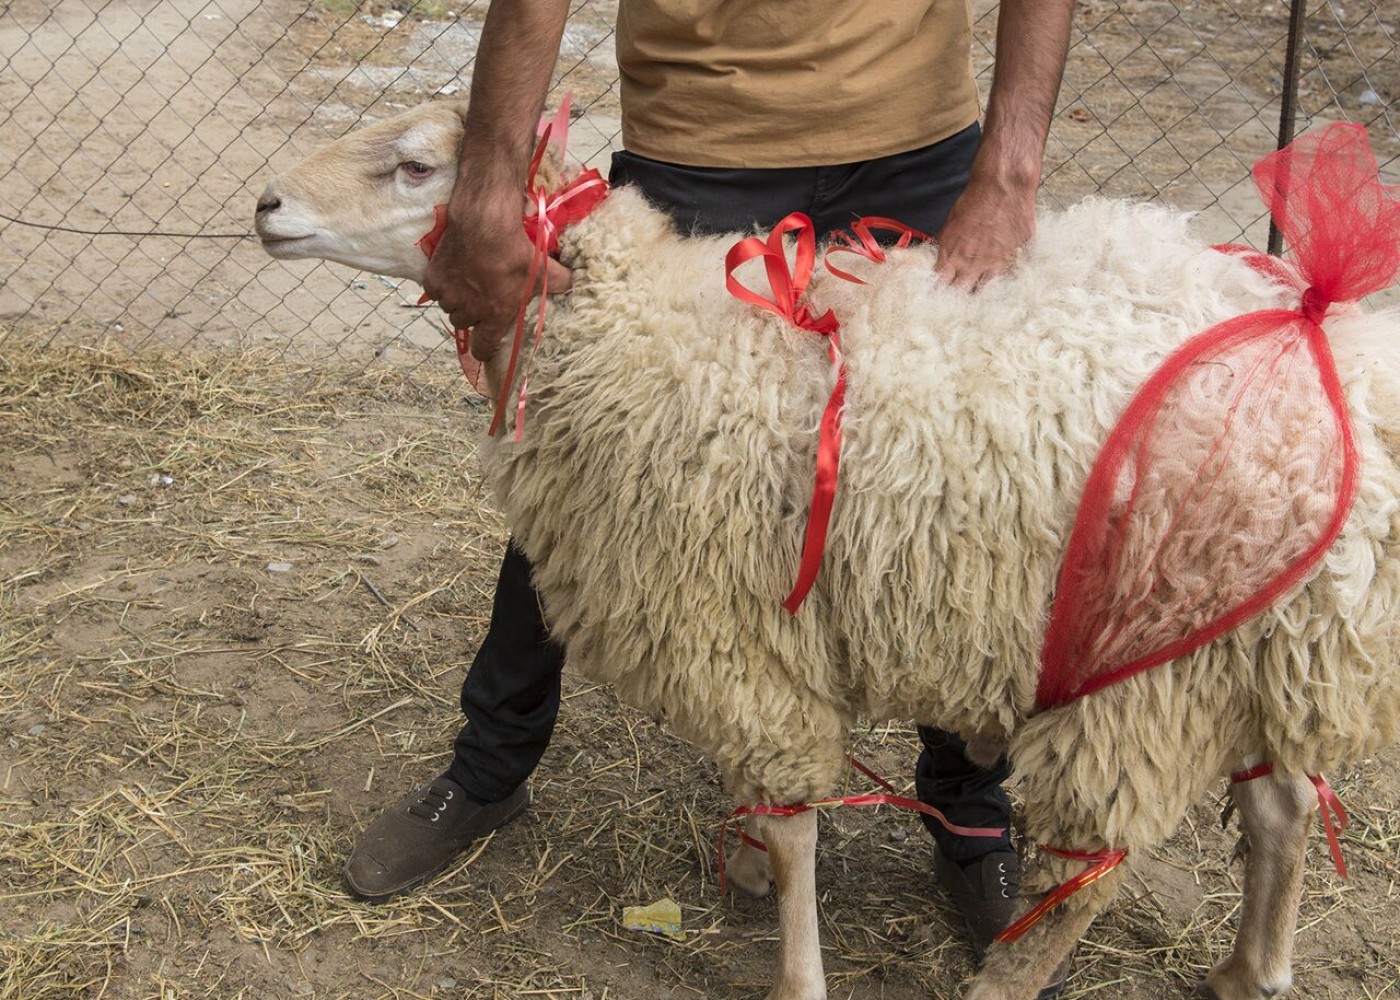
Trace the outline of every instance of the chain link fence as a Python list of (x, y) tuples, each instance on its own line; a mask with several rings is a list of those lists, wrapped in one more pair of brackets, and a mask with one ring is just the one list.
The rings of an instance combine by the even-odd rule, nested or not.
[[(36, 341), (108, 339), (133, 347), (232, 349), (280, 345), (290, 359), (324, 358), (414, 366), (444, 346), (438, 310), (414, 308), (418, 288), (326, 264), (272, 262), (248, 234), (254, 202), (268, 175), (363, 121), (384, 118), (425, 99), (464, 99), (488, 0), (269, 0), (9, 0), (0, 11), (0, 325)], [(1276, 146), (1291, 7), (1278, 0), (1080, 0), (1074, 20), (1072, 51), (1046, 159), (1043, 200), (1056, 205), (1089, 194), (1161, 200), (1199, 212), (1208, 238), (1264, 244), (1268, 228), (1249, 179), (1249, 166)], [(1366, 124), (1387, 181), (1400, 183), (1400, 0), (1312, 0), (1301, 25), (1298, 130), (1343, 118)], [(555, 99), (571, 91), (578, 115), (571, 134), (572, 154), (601, 165), (620, 139), (612, 30), (616, 0), (580, 0), (572, 13), (556, 70)], [(984, 89), (990, 74), (996, 5), (978, 0), (976, 58)]]

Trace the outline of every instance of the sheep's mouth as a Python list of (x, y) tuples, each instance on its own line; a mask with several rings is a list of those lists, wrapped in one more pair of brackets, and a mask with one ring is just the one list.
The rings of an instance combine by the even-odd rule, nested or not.
[(267, 254), (275, 258), (295, 257), (304, 255), (306, 245), (315, 240), (317, 234), (315, 232), (301, 235), (283, 236), (259, 235), (261, 246)]

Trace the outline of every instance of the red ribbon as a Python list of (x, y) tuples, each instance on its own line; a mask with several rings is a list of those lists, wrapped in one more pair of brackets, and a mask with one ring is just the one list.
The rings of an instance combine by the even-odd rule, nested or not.
[(1214, 251), (1230, 256), (1239, 257), (1256, 271), (1278, 283), (1302, 290), (1301, 277), (1279, 257), (1255, 249), (1245, 244), (1219, 244), (1211, 247)]
[(1096, 852), (1085, 852), (1055, 848), (1047, 845), (1039, 845), (1041, 850), (1066, 859), (1092, 864), (1090, 868), (1062, 884), (1049, 894), (1035, 907), (997, 935), (994, 940), (1005, 943), (1014, 943), (1049, 914), (1057, 906), (1072, 895), (1106, 875), (1124, 861), (1128, 853), (1126, 849), (1107, 849)]
[[(460, 367), (469, 384), (480, 393), (480, 381), (481, 363), (470, 354), (469, 346), (470, 330), (457, 330), (444, 325), (453, 338)], [(447, 224), (447, 204), (434, 205), (434, 225), (416, 244), (430, 260), (433, 256), (445, 232)], [(425, 292), (416, 303), (421, 306), (434, 300)]]
[[(535, 182), (546, 150), (553, 140), (562, 154), (567, 138), (568, 98), (552, 122), (542, 122), (538, 131), (540, 138), (527, 174), (527, 196), (530, 206), (523, 219), (524, 230), (535, 247), (522, 296), (516, 312), (516, 326), (504, 382), (505, 387), (513, 384), (525, 335), (526, 313), (537, 279), (540, 283), (540, 302), (531, 350), (537, 347), (543, 332), (548, 291), (546, 259), (558, 250), (560, 234), (566, 227), (586, 217), (606, 198), (609, 186), (596, 169), (589, 168), (552, 193)], [(453, 330), (460, 368), (471, 384), (477, 388), (481, 365), (470, 353), (470, 330)], [(447, 225), (447, 205), (436, 205), (434, 209), (434, 227), (416, 243), (430, 259), (440, 242)], [(528, 377), (521, 384), (518, 396), (515, 438), (521, 438)], [(496, 407), (489, 432), (493, 437), (499, 433), (506, 413), (506, 398), (504, 392)], [(431, 301), (426, 294), (419, 299), (420, 304)], [(556, 129), (562, 133), (552, 140)]]
[(1349, 817), (1336, 794), (1321, 775), (1310, 775), (1309, 779), (1316, 788), (1319, 800), (1319, 807), (1335, 868), (1342, 879), (1348, 879), (1348, 872), (1341, 850), (1340, 835), (1349, 826)]
[[(885, 789), (888, 793), (878, 793), (821, 799), (793, 805), (779, 805), (759, 804), (739, 806), (725, 819), (718, 830), (716, 848), (718, 860), (719, 886), (721, 894), (726, 890), (726, 865), (725, 836), (735, 820), (750, 815), (794, 816), (816, 809), (845, 806), (864, 807), (887, 805), (920, 813), (934, 818), (950, 832), (958, 836), (999, 838), (1006, 834), (1006, 828), (965, 827), (953, 823), (939, 810), (923, 802), (894, 794), (893, 786), (851, 755), (847, 753), (847, 759), (853, 767)], [(767, 850), (766, 845), (739, 827), (736, 832), (744, 843), (759, 850)]]
[[(1319, 805), (1332, 859), (1339, 876), (1344, 879), (1349, 879), (1348, 870), (1341, 849), (1340, 836), (1349, 825), (1349, 817), (1338, 796), (1321, 775), (1308, 775), (1318, 794)], [(1273, 763), (1263, 763), (1230, 775), (1231, 783), (1248, 782), (1274, 773)]]
[[(553, 129), (552, 123), (543, 130), (527, 176), (527, 196), (533, 211), (527, 212), (523, 221), (526, 232), (535, 248), (517, 313), (516, 326), (503, 385), (513, 384), (525, 336), (526, 314), (536, 281), (540, 281), (540, 300), (531, 349), (532, 355), (543, 334), (548, 290), (546, 259), (558, 249), (560, 233), (564, 227), (587, 216), (607, 196), (608, 186), (596, 169), (590, 168), (552, 194), (536, 183), (536, 178)], [(517, 415), (514, 440), (519, 441), (522, 435), (528, 380), (527, 376), (521, 383), (517, 398)], [(507, 400), (504, 392), (497, 404), (489, 430), (490, 436), (497, 436), (504, 422)]]
[[(827, 337), (829, 357), (839, 373), (820, 424), (815, 481), (807, 529), (796, 583), (782, 606), (791, 614), (796, 614), (818, 575), (827, 535), (839, 471), (841, 436), (841, 410), (844, 404), (846, 372), (840, 349), (839, 324), (830, 310), (817, 317), (800, 300), (810, 280), (815, 260), (815, 238), (812, 220), (803, 213), (792, 213), (776, 225), (766, 240), (751, 236), (735, 244), (726, 255), (726, 286), (738, 299), (778, 315), (796, 327)], [(772, 298), (750, 291), (732, 273), (743, 263), (761, 257), (764, 262)], [(788, 233), (796, 234), (796, 254), (793, 269), (789, 270), (783, 237)]]
[(864, 280), (833, 265), (830, 258), (833, 253), (852, 253), (876, 263), (886, 262), (887, 257), (884, 249), (872, 234), (872, 228), (900, 234), (894, 246), (898, 248), (908, 247), (913, 240), (930, 241), (929, 236), (896, 220), (884, 217), (861, 217), (851, 225), (851, 233), (842, 230), (834, 231), (829, 237), (832, 243), (824, 253), (824, 262), (829, 272), (842, 279), (864, 285)]

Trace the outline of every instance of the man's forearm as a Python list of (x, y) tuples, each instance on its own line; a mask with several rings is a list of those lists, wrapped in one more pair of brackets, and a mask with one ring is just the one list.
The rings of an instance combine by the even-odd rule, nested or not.
[(1034, 187), (1039, 181), (1046, 140), (1064, 70), (1074, 0), (1002, 0), (999, 14), (993, 80), (985, 122), (983, 142), (974, 167), (974, 174), (1009, 185)]
[[(474, 69), (459, 174), (472, 178), (471, 190), (524, 191), (524, 180), (532, 150), (534, 127), (543, 108), (557, 58), (570, 0), (493, 0), (488, 11)], [(453, 197), (468, 193), (460, 183)]]

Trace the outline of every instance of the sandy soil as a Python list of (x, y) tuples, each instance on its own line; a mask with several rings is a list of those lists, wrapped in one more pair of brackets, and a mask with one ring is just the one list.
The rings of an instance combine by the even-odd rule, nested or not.
[[(462, 96), (483, 4), (394, 17), (391, 8), (253, 0), (14, 0), (0, 8), (0, 211), (51, 226), (205, 234), (142, 238), (54, 233), (1, 222), (0, 271), (0, 976), (0, 1000), (218, 998), (748, 998), (762, 995), (775, 955), (773, 904), (718, 896), (714, 832), (727, 807), (711, 768), (692, 750), (598, 689), (574, 682), (530, 812), (425, 892), (377, 909), (353, 902), (340, 889), (337, 872), (359, 829), (376, 810), (439, 769), (458, 720), (456, 690), (482, 632), (504, 532), (483, 491), (472, 452), (483, 414), (461, 385), (433, 314), (410, 308), (418, 290), (325, 265), (269, 263), (243, 234), (263, 177), (351, 126), (438, 93)], [(1272, 145), (1282, 6), (1084, 0), (1076, 16), (1079, 34), (1048, 159), (1047, 201), (1100, 191), (1197, 207), (1212, 238), (1263, 238), (1246, 167)], [(928, 839), (906, 816), (847, 811), (822, 820), (823, 935), (834, 997), (952, 997), (972, 968), (945, 901), (931, 883)], [(1232, 844), (1209, 801), (1165, 848), (1140, 861), (1120, 904), (1089, 933), (1068, 996), (1179, 996), (1227, 948), (1240, 900)], [(1353, 880), (1337, 881), (1320, 840), (1313, 848), (1299, 946), (1298, 996), (1344, 1000), (1400, 996), (1400, 784), (1395, 751), (1332, 778), (1355, 818), (1345, 843)], [(1310, 114), (1367, 119), (1385, 168), (1395, 175), (1400, 137), (1385, 101), (1400, 97), (1396, 0), (1317, 9), (1303, 99)], [(585, 3), (571, 26), (558, 76), (587, 113), (575, 127), (575, 152), (601, 159), (617, 131), (606, 5)], [(857, 733), (856, 752), (904, 785), (914, 749), (906, 726)], [(621, 908), (670, 895), (683, 906), (683, 940), (641, 936), (620, 926)]]

